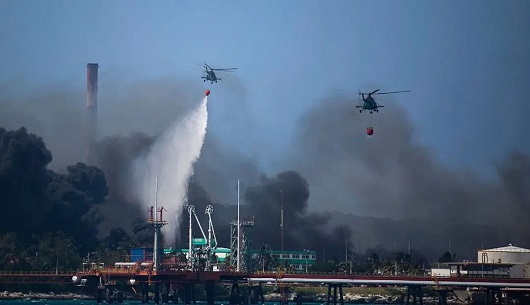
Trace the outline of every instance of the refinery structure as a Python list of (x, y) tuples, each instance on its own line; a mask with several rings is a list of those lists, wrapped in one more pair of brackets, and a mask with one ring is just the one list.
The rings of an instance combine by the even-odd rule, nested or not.
[[(113, 268), (94, 265), (88, 270), (78, 271), (70, 280), (78, 286), (96, 286), (96, 301), (101, 303), (105, 294), (108, 303), (123, 303), (123, 287), (130, 286), (136, 294), (140, 294), (142, 303), (148, 303), (150, 287), (154, 283), (153, 303), (168, 303), (170, 290), (175, 302), (181, 297), (185, 304), (195, 303), (194, 285), (203, 283), (206, 294), (207, 304), (214, 304), (215, 284), (231, 285), (230, 304), (241, 304), (243, 299), (250, 300), (252, 304), (257, 304), (258, 298), (264, 303), (262, 284), (278, 287), (281, 305), (287, 303), (285, 293), (287, 285), (295, 284), (328, 286), (327, 304), (343, 300), (343, 286), (364, 285), (398, 285), (407, 287), (407, 305), (412, 295), (415, 304), (417, 296), (422, 300), (421, 286), (432, 286), (439, 292), (440, 304), (447, 304), (446, 299), (448, 291), (481, 287), (485, 292), (486, 303), (496, 298), (500, 300), (506, 297), (500, 288), (521, 289), (530, 289), (530, 283), (522, 278), (530, 278), (530, 250), (509, 245), (505, 247), (478, 250), (477, 262), (465, 261), (440, 264), (413, 277), (398, 270), (397, 263), (391, 274), (382, 272), (381, 268), (373, 270), (373, 274), (367, 275), (352, 274), (350, 260), (350, 269), (324, 275), (310, 270), (316, 263), (316, 251), (306, 249), (295, 251), (285, 250), (284, 239), (284, 195), (281, 189), (280, 229), (281, 235), (280, 250), (274, 250), (266, 243), (256, 248), (253, 238), (255, 218), (241, 219), (239, 196), (239, 179), (237, 183), (237, 218), (224, 224), (230, 227), (230, 238), (228, 248), (219, 245), (212, 217), (214, 210), (213, 204), (205, 207), (204, 214), (207, 218), (207, 226), (202, 225), (194, 205), (187, 204), (188, 220), (188, 233), (187, 248), (167, 248), (160, 244), (160, 230), (168, 223), (163, 217), (164, 207), (157, 202), (159, 177), (155, 178), (154, 204), (148, 208), (149, 217), (145, 222), (154, 230), (153, 245), (131, 248), (127, 259), (115, 263)], [(97, 117), (98, 63), (88, 63), (87, 68), (86, 133), (87, 163), (95, 163), (95, 143), (97, 135)], [(239, 285), (246, 285), (247, 296), (239, 293)], [(48, 280), (57, 280), (59, 276), (56, 270), (55, 275), (47, 274)], [(12, 274), (8, 274), (4, 277), (11, 281), (17, 277)], [(28, 284), (28, 278), (23, 274), (20, 281)], [(346, 242), (346, 263), (348, 263), (348, 247)], [(211, 91), (205, 90), (205, 96), (209, 95)], [(368, 128), (368, 136), (374, 131)]]
[[(150, 216), (146, 222), (154, 229), (153, 247), (139, 247), (131, 249), (130, 260), (115, 263), (115, 268), (134, 268), (154, 270), (177, 271), (189, 270), (194, 271), (237, 271), (244, 272), (267, 271), (274, 271), (280, 268), (294, 272), (303, 272), (307, 273), (309, 268), (316, 263), (316, 252), (307, 250), (297, 251), (273, 250), (267, 245), (262, 246), (258, 249), (253, 248), (252, 235), (254, 220), (235, 220), (231, 222), (230, 248), (219, 246), (212, 218), (214, 211), (212, 205), (208, 205), (204, 212), (208, 219), (206, 230), (202, 226), (194, 206), (187, 205), (188, 219), (188, 248), (164, 248), (159, 246), (159, 238), (160, 228), (166, 224), (162, 217), (164, 208), (158, 206), (155, 193), (155, 205), (148, 209)], [(193, 230), (193, 223), (197, 224), (199, 230)]]
[[(255, 249), (253, 243), (253, 233), (254, 219), (240, 219), (239, 206), (239, 180), (238, 184), (238, 210), (237, 219), (230, 222), (230, 247), (222, 247), (218, 244), (212, 219), (213, 205), (207, 205), (205, 212), (208, 218), (207, 230), (205, 232), (193, 205), (187, 205), (188, 217), (188, 247), (180, 249), (166, 248), (160, 246), (160, 230), (168, 222), (163, 220), (164, 207), (158, 206), (157, 200), (158, 182), (158, 177), (155, 182), (156, 186), (154, 197), (154, 205), (147, 209), (150, 215), (146, 222), (154, 231), (153, 246), (132, 248), (130, 258), (124, 261), (114, 263), (116, 268), (143, 268), (155, 271), (164, 269), (171, 270), (220, 271), (236, 271), (247, 272), (271, 270), (281, 267), (295, 271), (305, 271), (316, 262), (316, 252), (307, 250), (299, 251), (284, 251), (282, 237), (282, 251), (271, 250), (267, 245)], [(98, 88), (98, 63), (88, 63), (86, 67), (86, 76), (87, 86), (85, 130), (86, 160), (88, 164), (95, 164), (95, 144), (97, 136)], [(194, 220), (199, 228), (198, 233), (192, 230)], [(281, 225), (283, 235), (283, 201), (282, 204), (282, 221)], [(209, 95), (210, 91), (206, 90), (205, 94)]]

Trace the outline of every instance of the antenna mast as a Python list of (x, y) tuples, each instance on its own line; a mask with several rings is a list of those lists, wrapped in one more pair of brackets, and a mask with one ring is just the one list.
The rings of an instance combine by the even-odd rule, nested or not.
[[(154, 220), (153, 217), (153, 207), (149, 208), (150, 215), (150, 219), (148, 219), (148, 224), (155, 229), (154, 237), (153, 254), (153, 270), (157, 272), (159, 264), (158, 257), (158, 240), (160, 229), (168, 222), (162, 221), (162, 212), (164, 209), (162, 206), (159, 210), (157, 204), (158, 181), (158, 177), (156, 177), (155, 184), (154, 207)], [(158, 218), (158, 212), (160, 212), (160, 221)]]
[(284, 199), (283, 190), (280, 190), (281, 194), (281, 221), (280, 225), (281, 231), (281, 250), (284, 251)]
[(192, 205), (188, 205), (189, 221), (189, 246), (188, 250), (189, 256), (189, 265), (190, 269), (192, 269), (194, 265), (193, 262), (193, 257), (192, 238), (192, 213), (194, 213), (195, 207)]
[(239, 193), (240, 191), (239, 178), (237, 181), (237, 264), (236, 271), (239, 272), (240, 270), (240, 254), (241, 250), (240, 245), (240, 236), (241, 238), (240, 229), (241, 225), (240, 220), (240, 197)]

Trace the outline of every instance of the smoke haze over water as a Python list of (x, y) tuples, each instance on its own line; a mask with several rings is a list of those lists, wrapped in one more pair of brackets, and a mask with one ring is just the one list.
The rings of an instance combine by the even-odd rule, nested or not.
[(179, 220), (177, 215), (180, 215), (187, 198), (187, 190), (188, 180), (193, 173), (193, 165), (200, 155), (206, 133), (208, 116), (207, 109), (207, 97), (204, 98), (199, 106), (181, 119), (176, 121), (159, 137), (146, 154), (139, 157), (132, 163), (132, 175), (134, 179), (133, 183), (136, 197), (143, 207), (148, 207), (154, 205), (155, 183), (156, 177), (158, 177), (158, 193), (157, 200), (159, 208), (163, 206), (167, 210), (166, 215), (171, 215), (167, 225), (163, 229), (166, 245), (174, 245), (177, 241)]

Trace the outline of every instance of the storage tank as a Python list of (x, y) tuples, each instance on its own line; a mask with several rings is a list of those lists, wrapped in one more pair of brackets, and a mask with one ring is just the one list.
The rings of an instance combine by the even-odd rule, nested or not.
[(510, 268), (510, 276), (513, 278), (525, 278), (529, 277), (528, 268), (526, 268), (527, 264), (530, 263), (530, 249), (523, 248), (514, 246), (511, 244), (507, 245), (509, 246), (490, 249), (484, 249), (478, 251), (478, 262), (491, 263), (507, 263), (514, 264), (514, 266)]
[(477, 262), (498, 263), (506, 263), (523, 264), (530, 263), (530, 250), (523, 248), (514, 246), (511, 244), (507, 245), (509, 246), (496, 248), (479, 250)]

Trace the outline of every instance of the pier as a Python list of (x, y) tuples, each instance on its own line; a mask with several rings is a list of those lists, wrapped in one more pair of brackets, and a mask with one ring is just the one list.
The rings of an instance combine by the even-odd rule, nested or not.
[[(156, 304), (172, 302), (177, 304), (180, 299), (183, 304), (195, 304), (194, 286), (198, 284), (205, 285), (207, 304), (213, 304), (216, 299), (214, 288), (215, 284), (231, 285), (230, 304), (264, 304), (262, 285), (276, 285), (281, 289), (291, 285), (326, 286), (328, 291), (326, 304), (343, 304), (343, 288), (355, 286), (394, 286), (407, 288), (405, 304), (423, 304), (422, 288), (429, 287), (439, 292), (439, 304), (447, 304), (445, 300), (448, 292), (468, 289), (484, 292), (486, 300), (484, 304), (503, 304), (508, 295), (516, 296), (530, 291), (530, 279), (483, 277), (478, 278), (462, 277), (446, 277), (396, 276), (380, 276), (345, 274), (292, 274), (280, 272), (260, 272), (254, 273), (219, 271), (160, 271), (133, 269), (123, 270), (112, 268), (103, 268), (96, 270), (63, 273), (25, 272), (0, 272), (0, 284), (58, 284), (82, 286), (94, 291), (97, 303), (102, 303), (104, 299), (109, 303), (123, 303), (123, 289), (131, 289), (139, 295), (143, 304), (151, 302)], [(149, 297), (149, 287), (154, 288), (154, 294), (151, 301)], [(240, 292), (244, 289), (246, 294)]]

